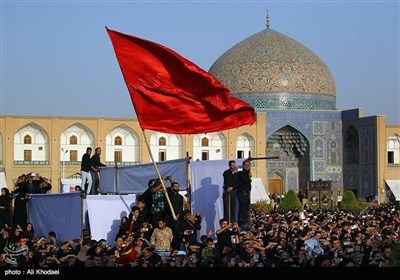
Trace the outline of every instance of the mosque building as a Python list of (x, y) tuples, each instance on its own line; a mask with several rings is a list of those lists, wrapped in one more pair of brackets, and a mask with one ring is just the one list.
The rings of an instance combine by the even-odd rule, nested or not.
[[(312, 51), (297, 41), (271, 28), (267, 16), (267, 28), (241, 41), (225, 52), (208, 70), (231, 91), (231, 95), (245, 101), (254, 107), (257, 113), (255, 124), (225, 131), (196, 135), (175, 135), (150, 131), (145, 132), (150, 142), (151, 149), (156, 161), (170, 160), (189, 156), (194, 160), (230, 159), (254, 157), (268, 158), (253, 161), (253, 176), (260, 177), (269, 192), (279, 194), (289, 190), (306, 191), (310, 181), (331, 181), (333, 189), (339, 193), (346, 189), (352, 190), (361, 201), (372, 195), (380, 202), (387, 201), (392, 189), (400, 191), (400, 125), (386, 125), (386, 116), (364, 116), (363, 110), (358, 108), (342, 111), (336, 107), (336, 91), (334, 78), (326, 64)], [(151, 162), (138, 121), (131, 119), (74, 117), (46, 117), (0, 116), (0, 167), (7, 173), (7, 186), (13, 186), (13, 182), (20, 174), (34, 171), (50, 179), (55, 187), (59, 181), (80, 171), (80, 161), (88, 146), (103, 148), (102, 161), (109, 165), (128, 165)], [(51, 192), (60, 192), (56, 186)]]

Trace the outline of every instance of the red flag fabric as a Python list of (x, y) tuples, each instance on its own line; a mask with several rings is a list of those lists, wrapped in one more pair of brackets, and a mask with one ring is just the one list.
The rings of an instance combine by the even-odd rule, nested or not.
[(130, 262), (134, 263), (137, 258), (137, 254), (135, 248), (135, 241), (133, 240), (131, 240), (124, 248), (120, 255), (120, 256), (117, 261), (118, 266), (123, 266), (128, 263)]
[(133, 262), (137, 259), (137, 254), (135, 248), (135, 240), (133, 234), (134, 224), (136, 220), (136, 216), (133, 216), (130, 225), (128, 233), (128, 243), (123, 249), (118, 260), (117, 261), (118, 266), (124, 266), (126, 263)]
[(229, 90), (225, 87), (212, 75), (172, 50), (159, 44), (133, 36), (106, 28), (110, 38), (140, 124), (141, 128), (162, 132), (176, 134), (195, 134), (220, 131), (255, 123), (255, 109), (245, 102), (230, 96)]

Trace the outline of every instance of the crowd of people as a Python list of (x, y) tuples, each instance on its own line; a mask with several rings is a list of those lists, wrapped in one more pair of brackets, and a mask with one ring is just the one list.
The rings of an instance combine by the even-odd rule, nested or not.
[[(13, 216), (11, 209), (12, 196), (6, 187), (1, 190), (0, 203), (0, 267), (39, 267), (43, 268), (66, 267), (303, 267), (387, 267), (392, 257), (393, 244), (399, 242), (400, 222), (400, 209), (397, 204), (386, 203), (366, 208), (360, 214), (330, 209), (320, 209), (313, 211), (307, 207), (285, 212), (276, 207), (270, 212), (258, 212), (250, 211), (251, 170), (249, 161), (243, 161), (243, 170), (238, 170), (234, 161), (229, 161), (229, 168), (224, 173), (224, 217), (219, 220), (219, 227), (214, 231), (209, 229), (206, 235), (198, 236), (202, 218), (199, 212), (193, 213), (185, 207), (184, 198), (179, 192), (180, 185), (170, 177), (149, 180), (147, 190), (137, 197), (136, 205), (132, 207), (129, 215), (121, 218), (119, 229), (113, 244), (108, 244), (106, 239), (92, 240), (89, 229), (84, 230), (80, 239), (72, 240), (58, 240), (56, 232), (49, 232), (47, 236), (36, 236), (33, 224), (27, 221), (26, 205), (32, 193), (42, 193), (52, 189), (47, 179), (34, 172), (20, 177), (16, 183), (14, 192), (18, 194), (15, 199)], [(238, 216), (234, 215), (238, 201)]]
[(8, 188), (4, 187), (1, 189), (0, 202), (0, 227), (9, 226), (12, 224), (25, 227), (27, 223), (27, 211), (26, 204), (31, 198), (32, 194), (43, 194), (49, 192), (53, 187), (47, 178), (33, 172), (26, 174), (21, 174), (18, 178), (16, 182), (14, 182), (14, 189), (11, 193)]
[[(36, 236), (33, 224), (27, 223), (24, 227), (17, 224), (2, 224), (0, 234), (0, 266), (9, 267), (40, 267), (44, 268), (67, 267), (303, 267), (387, 267), (392, 256), (392, 245), (399, 241), (400, 221), (400, 210), (398, 206), (389, 204), (382, 204), (365, 209), (359, 215), (344, 211), (316, 210), (296, 210), (283, 212), (278, 209), (271, 212), (250, 212), (249, 228), (245, 229), (223, 218), (219, 221), (219, 227), (214, 232), (209, 230), (206, 235), (198, 236), (198, 232), (201, 228), (201, 216), (199, 212), (192, 214), (189, 210), (178, 211), (176, 220), (172, 218), (173, 214), (168, 211), (155, 212), (157, 218), (153, 218), (146, 205), (146, 194), (138, 196), (137, 206), (132, 207), (129, 216), (122, 218), (114, 244), (108, 244), (105, 239), (95, 240), (91, 238), (89, 230), (85, 230), (79, 240), (58, 240), (56, 232), (49, 232), (48, 236)], [(150, 194), (155, 196), (159, 182), (149, 182)], [(174, 192), (172, 186), (167, 192)], [(172, 180), (171, 185), (177, 187)]]

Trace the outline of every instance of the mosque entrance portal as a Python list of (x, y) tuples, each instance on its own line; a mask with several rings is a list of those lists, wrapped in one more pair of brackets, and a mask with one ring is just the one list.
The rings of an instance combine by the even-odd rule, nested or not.
[[(288, 125), (278, 130), (267, 139), (267, 149), (266, 154), (271, 157), (275, 156), (279, 156), (279, 159), (267, 160), (268, 182), (270, 185), (270, 180), (275, 179), (278, 173), (281, 178), (283, 192), (290, 190), (298, 191), (299, 190), (306, 191), (307, 187), (307, 183), (310, 179), (310, 157), (309, 153), (310, 147), (307, 139), (301, 132)], [(272, 186), (268, 185), (268, 191), (272, 194), (272, 189), (277, 182), (271, 181)]]

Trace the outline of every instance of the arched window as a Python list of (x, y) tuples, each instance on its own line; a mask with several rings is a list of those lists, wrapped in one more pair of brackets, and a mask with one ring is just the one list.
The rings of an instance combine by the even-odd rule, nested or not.
[(166, 139), (164, 137), (160, 137), (159, 140), (159, 146), (166, 146)]
[(115, 137), (114, 141), (114, 145), (122, 145), (122, 138), (120, 136), (116, 136), (118, 137)]
[(236, 148), (237, 158), (240, 158), (251, 157), (252, 154), (254, 154), (254, 142), (253, 138), (250, 134), (246, 133), (239, 135), (236, 142)]
[(209, 141), (208, 138), (204, 137), (203, 137), (201, 141), (201, 146), (206, 147), (210, 146), (209, 145)]
[(77, 137), (73, 135), (73, 137), (72, 135), (69, 139), (69, 144), (75, 145), (78, 144)]
[(25, 135), (24, 138), (24, 144), (32, 144), (32, 140), (31, 136), (27, 135)]

